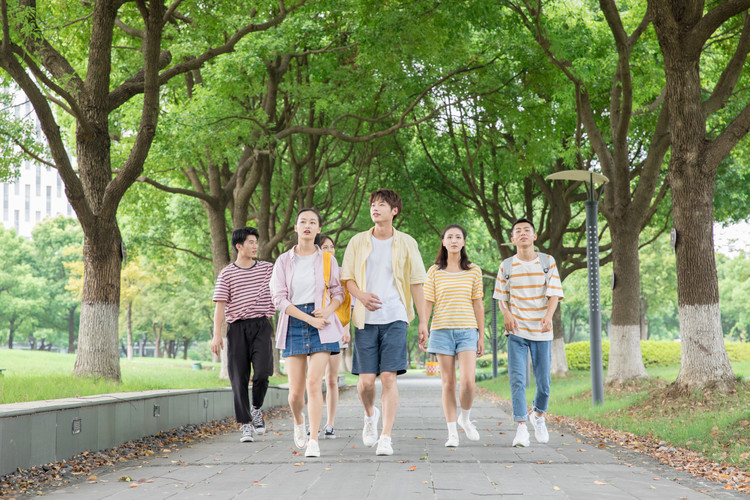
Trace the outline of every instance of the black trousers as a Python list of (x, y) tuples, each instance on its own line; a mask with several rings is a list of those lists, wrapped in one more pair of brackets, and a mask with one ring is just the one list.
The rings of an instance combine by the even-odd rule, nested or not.
[(227, 339), (228, 343), (227, 353), (228, 363), (228, 371), (234, 398), (234, 406), (236, 419), (240, 424), (251, 423), (250, 404), (248, 393), (248, 387), (252, 368), (253, 375), (252, 398), (253, 407), (261, 408), (268, 388), (268, 379), (273, 373), (272, 332), (272, 326), (266, 317), (235, 321), (228, 325)]

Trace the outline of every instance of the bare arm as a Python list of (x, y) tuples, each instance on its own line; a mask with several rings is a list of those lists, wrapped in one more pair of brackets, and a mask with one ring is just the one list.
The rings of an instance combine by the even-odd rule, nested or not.
[(429, 315), (427, 312), (426, 302), (424, 298), (424, 292), (422, 283), (410, 285), (411, 292), (415, 305), (419, 319), (419, 324), (418, 329), (420, 341), (425, 343), (429, 335), (428, 328)]
[(211, 344), (211, 351), (218, 356), (223, 348), (223, 339), (221, 333), (225, 319), (226, 301), (217, 301), (216, 303), (214, 315), (214, 325), (213, 336)]
[(552, 296), (548, 298), (548, 306), (547, 311), (545, 315), (541, 321), (541, 332), (547, 332), (552, 330), (552, 318), (559, 302), (559, 296)]
[(485, 320), (483, 301), (483, 297), (478, 297), (480, 298), (473, 299), (472, 303), (475, 316), (479, 333), (477, 349), (477, 355), (481, 357), (484, 353), (484, 342)]
[[(428, 322), (431, 315), (434, 303), (425, 299), (424, 302), (425, 317), (426, 317)], [(426, 336), (422, 337), (421, 335), (419, 338), (419, 346), (422, 351), (426, 353), (426, 348), (429, 335), (429, 330)]]

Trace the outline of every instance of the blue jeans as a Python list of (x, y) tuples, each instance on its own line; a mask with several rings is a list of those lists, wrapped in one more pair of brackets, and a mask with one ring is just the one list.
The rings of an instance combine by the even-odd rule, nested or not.
[(527, 369), (527, 351), (531, 354), (533, 373), (536, 383), (536, 393), (533, 403), (533, 410), (539, 413), (547, 412), (550, 390), (551, 341), (532, 341), (510, 334), (507, 338), (508, 360), (508, 369), (511, 391), (514, 422), (527, 421), (528, 417), (525, 386)]

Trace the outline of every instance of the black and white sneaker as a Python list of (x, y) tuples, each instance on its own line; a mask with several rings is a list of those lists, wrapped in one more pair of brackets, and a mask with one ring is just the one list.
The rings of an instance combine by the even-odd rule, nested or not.
[(260, 408), (252, 407), (251, 410), (252, 425), (253, 425), (255, 433), (262, 436), (265, 432), (265, 423), (262, 411)]
[(324, 429), (324, 438), (327, 439), (335, 439), (336, 437), (334, 426), (326, 425)]

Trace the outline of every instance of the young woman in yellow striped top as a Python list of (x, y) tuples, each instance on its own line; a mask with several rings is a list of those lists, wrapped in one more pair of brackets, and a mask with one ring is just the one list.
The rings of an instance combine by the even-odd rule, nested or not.
[[(465, 248), (466, 230), (458, 225), (448, 225), (441, 235), (441, 245), (434, 264), (428, 271), (424, 291), (428, 317), (434, 306), (427, 351), (437, 355), (442, 381), (442, 403), (448, 428), (448, 438), (445, 447), (455, 447), (459, 444), (457, 423), (463, 428), (469, 440), (479, 440), (479, 434), (470, 417), (475, 391), (475, 376), (476, 358), (484, 353), (484, 318), (482, 277), (480, 268), (469, 261)], [(456, 359), (458, 360), (460, 380), (459, 398), (461, 406), (461, 414), (457, 417), (457, 407), (455, 394), (456, 382)], [(423, 350), (427, 339), (420, 346)]]

